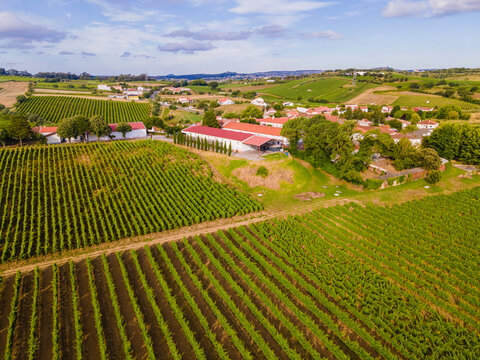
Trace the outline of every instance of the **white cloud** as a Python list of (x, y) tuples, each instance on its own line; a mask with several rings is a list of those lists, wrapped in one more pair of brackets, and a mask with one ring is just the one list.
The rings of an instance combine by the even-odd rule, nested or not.
[(189, 54), (192, 54), (197, 51), (206, 51), (211, 50), (217, 48), (209, 43), (204, 43), (197, 41), (191, 40), (187, 40), (182, 42), (171, 42), (164, 45), (159, 45), (158, 50), (165, 52), (171, 52), (176, 53), (181, 52)]
[(343, 38), (344, 37), (340, 34), (334, 31), (330, 30), (325, 30), (327, 31), (322, 31), (306, 33), (302, 33), (300, 34), (309, 38), (321, 39), (336, 40)]
[(298, 1), (276, 0), (236, 0), (237, 6), (229, 10), (232, 12), (242, 14), (258, 13), (259, 14), (276, 15), (289, 14), (293, 13), (310, 11), (325, 7), (334, 4), (334, 2), (312, 1)]
[(103, 10), (102, 15), (106, 17), (111, 21), (116, 22), (140, 22), (144, 21), (149, 18), (160, 15), (157, 11), (151, 10), (146, 10), (128, 6), (122, 8), (121, 3), (116, 3), (112, 4), (107, 1), (103, 0), (85, 0), (89, 3), (94, 4), (100, 6)]
[(165, 35), (169, 37), (180, 37), (189, 38), (202, 41), (209, 40), (220, 40), (227, 41), (244, 40), (250, 37), (251, 33), (250, 31), (240, 31), (236, 32), (232, 31), (218, 31), (202, 30), (197, 32), (184, 29), (179, 30), (175, 30)]
[(416, 1), (394, 0), (388, 2), (381, 14), (385, 17), (430, 17), (451, 15), (456, 13), (480, 11), (480, 0), (434, 0)]
[(43, 25), (38, 25), (20, 20), (16, 15), (9, 12), (0, 12), (0, 40), (7, 40), (7, 43), (3, 43), (1, 47), (24, 48), (32, 48), (34, 42), (41, 42), (56, 43), (61, 41), (66, 38), (67, 33), (51, 29)]

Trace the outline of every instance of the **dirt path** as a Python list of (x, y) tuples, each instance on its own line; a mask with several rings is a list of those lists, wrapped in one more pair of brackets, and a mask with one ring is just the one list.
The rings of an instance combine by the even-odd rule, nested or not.
[(93, 258), (105, 254), (111, 254), (120, 251), (126, 251), (134, 249), (139, 249), (147, 245), (152, 245), (175, 241), (188, 237), (216, 232), (220, 230), (226, 230), (232, 227), (245, 226), (255, 223), (275, 218), (280, 218), (307, 212), (319, 207), (331, 206), (353, 202), (359, 202), (356, 200), (346, 198), (342, 199), (334, 199), (322, 201), (315, 204), (302, 204), (295, 208), (282, 211), (270, 212), (265, 211), (226, 219), (222, 219), (193, 225), (177, 229), (109, 242), (86, 248), (77, 249), (61, 253), (49, 254), (39, 257), (35, 257), (23, 261), (4, 264), (0, 264), (0, 276), (9, 276), (14, 274), (18, 271), (25, 272), (33, 271), (36, 267), (43, 268), (49, 267), (56, 263), (59, 266), (70, 261), (79, 262), (89, 257)]

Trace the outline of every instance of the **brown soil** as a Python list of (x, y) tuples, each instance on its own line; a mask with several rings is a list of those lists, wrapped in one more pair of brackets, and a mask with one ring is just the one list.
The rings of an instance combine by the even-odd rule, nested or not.
[(7, 82), (0, 82), (0, 104), (2, 104), (9, 108), (13, 106), (16, 102), (16, 97), (27, 92), (28, 88), (28, 82), (20, 82), (11, 81)]
[(308, 192), (304, 193), (300, 193), (294, 196), (294, 198), (299, 200), (302, 201), (311, 201), (312, 199), (324, 197), (325, 195), (324, 193), (314, 192)]
[(98, 300), (102, 316), (101, 317), (101, 321), (105, 337), (106, 348), (108, 349), (109, 357), (116, 358), (123, 358), (124, 354), (121, 337), (120, 336), (110, 295), (101, 258), (97, 257), (91, 261), (95, 283), (97, 290)]
[(388, 105), (394, 102), (399, 96), (393, 95), (377, 94), (374, 92), (383, 91), (396, 90), (396, 88), (391, 86), (380, 86), (374, 88), (368, 89), (354, 98), (348, 101), (348, 103), (360, 105), (368, 105), (372, 104), (379, 105)]
[(262, 166), (266, 167), (268, 171), (268, 176), (264, 177), (257, 175), (256, 176), (259, 166), (253, 164), (248, 166), (238, 168), (233, 171), (232, 174), (241, 180), (246, 182), (249, 187), (253, 188), (259, 186), (275, 190), (280, 190), (283, 181), (292, 184), (294, 179), (294, 171), (288, 168), (282, 168), (277, 165), (282, 162), (262, 162)]
[(40, 295), (39, 308), (40, 306), (39, 317), (39, 325), (38, 342), (39, 346), (37, 352), (38, 359), (49, 360), (52, 358), (52, 326), (53, 322), (52, 317), (52, 306), (53, 300), (51, 284), (52, 278), (52, 268), (50, 267), (40, 272), (40, 284), (39, 282)]
[(17, 318), (14, 333), (14, 337), (12, 353), (12, 358), (17, 359), (28, 359), (28, 343), (30, 328), (30, 324), (32, 305), (32, 295), (34, 287), (33, 274), (32, 273), (22, 276), (22, 278), (19, 295), (19, 300), (17, 312)]
[(0, 296), (0, 350), (0, 354), (4, 354), (6, 345), (8, 326), (9, 322), (8, 318), (10, 311), (11, 305), (11, 301), (13, 297), (13, 287), (15, 280), (15, 276), (11, 276), (7, 278), (3, 278)]
[[(143, 339), (141, 331), (138, 325), (137, 319), (128, 294), (118, 262), (115, 255), (111, 254), (108, 258), (109, 269), (115, 284), (116, 292), (122, 315), (126, 332), (131, 345), (132, 351), (137, 357), (139, 359), (148, 359), (148, 354)], [(167, 353), (169, 348), (164, 348)]]
[[(221, 343), (231, 359), (242, 359), (242, 358), (236, 347), (232, 342), (230, 337), (224, 330), (217, 318), (205, 300), (200, 291), (191, 280), (170, 246), (164, 246), (164, 248), (172, 262), (173, 265), (177, 271), (183, 283), (194, 298), (196, 303), (207, 320), (213, 333), (216, 335), (216, 339)], [(152, 252), (157, 264), (163, 263), (163, 258), (155, 247), (153, 247)], [(217, 306), (220, 304), (217, 301)]]
[(73, 314), (73, 309), (72, 294), (69, 270), (69, 264), (65, 264), (59, 268), (59, 302), (58, 300), (59, 308), (59, 338), (60, 352), (64, 358), (75, 358), (75, 332)]
[(81, 263), (76, 264), (76, 271), (81, 317), (81, 325), (83, 334), (82, 353), (85, 359), (88, 359), (98, 357), (99, 351), (97, 332), (95, 325), (95, 319), (93, 306), (91, 300), (91, 295), (89, 285), (87, 268), (85, 259), (80, 262)]

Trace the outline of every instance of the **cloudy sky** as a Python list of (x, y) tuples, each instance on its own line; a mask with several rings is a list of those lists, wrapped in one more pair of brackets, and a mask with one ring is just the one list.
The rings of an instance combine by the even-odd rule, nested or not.
[(364, 68), (386, 66), (404, 69), (458, 67), (480, 67), (480, 0), (360, 0), (356, 1), (276, 0), (0, 0), (0, 67), (37, 72), (41, 71), (88, 72), (92, 74), (146, 73), (154, 75), (233, 71), (242, 72), (307, 69)]

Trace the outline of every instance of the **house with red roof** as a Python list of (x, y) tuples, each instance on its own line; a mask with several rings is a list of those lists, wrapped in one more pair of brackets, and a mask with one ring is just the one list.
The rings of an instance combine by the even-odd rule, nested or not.
[(244, 132), (238, 131), (234, 131), (203, 126), (196, 126), (194, 125), (182, 130), (182, 133), (194, 139), (198, 139), (207, 140), (209, 144), (214, 144), (217, 142), (231, 148), (234, 152), (257, 151), (265, 150), (276, 145), (276, 140), (275, 140), (268, 136), (259, 136)]
[(436, 122), (431, 120), (424, 120), (417, 123), (418, 130), (419, 129), (434, 129), (438, 127), (440, 125)]
[(258, 119), (259, 124), (263, 126), (268, 126), (282, 128), (285, 123), (291, 119), (287, 117), (277, 117), (279, 118), (272, 117), (268, 117), (263, 119)]
[(218, 100), (218, 103), (220, 106), (225, 105), (232, 105), (236, 103), (232, 100), (227, 98), (223, 98)]
[(264, 137), (268, 137), (274, 139), (278, 141), (278, 145), (284, 144), (288, 144), (287, 138), (281, 135), (281, 128), (277, 127), (257, 125), (258, 124), (253, 124), (238, 122), (229, 122), (224, 125), (223, 129), (234, 131), (241, 132), (249, 133), (254, 135)]

